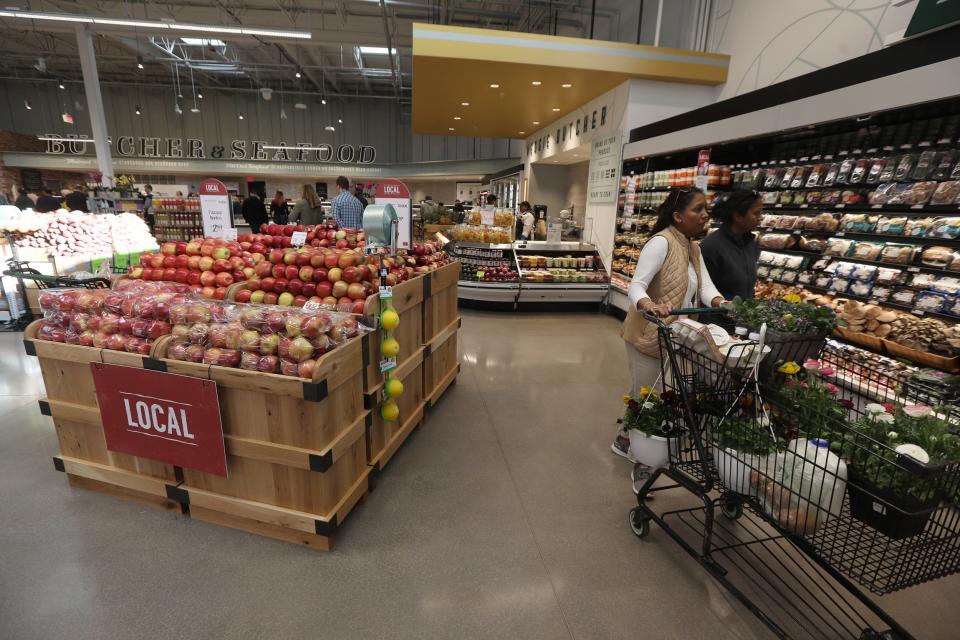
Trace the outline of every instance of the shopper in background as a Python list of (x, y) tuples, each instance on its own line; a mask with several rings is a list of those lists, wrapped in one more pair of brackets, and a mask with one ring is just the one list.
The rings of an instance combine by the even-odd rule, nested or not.
[(486, 196), (486, 204), (495, 206), (497, 205), (498, 199), (496, 195), (492, 193), (491, 193)]
[(282, 191), (277, 190), (275, 196), (270, 205), (270, 213), (274, 223), (282, 225), (286, 225), (289, 217), (289, 207)]
[(242, 215), (242, 202), (238, 193), (232, 193), (232, 210), (234, 219)]
[(343, 176), (339, 176), (336, 180), (336, 188), (338, 193), (332, 201), (332, 214), (339, 227), (343, 229), (358, 229), (362, 228), (363, 205), (358, 199), (349, 192), (349, 182), (347, 178)]
[(67, 210), (74, 211), (89, 212), (87, 204), (88, 197), (81, 185), (75, 185), (73, 191), (66, 196), (65, 200)]
[(301, 199), (295, 204), (290, 217), (291, 222), (310, 226), (319, 224), (323, 221), (322, 204), (312, 184), (304, 184), (301, 189)]
[(152, 185), (151, 184), (144, 185), (143, 206), (144, 219), (150, 230), (151, 234), (153, 234), (155, 224)]
[(19, 194), (15, 201), (15, 205), (22, 210), (33, 209), (35, 204), (33, 199), (28, 195), (28, 191), (24, 185), (19, 188)]
[(368, 206), (368, 200), (364, 196), (363, 192), (363, 188), (361, 184), (354, 184), (354, 194), (356, 198), (360, 201), (364, 209)]
[(532, 211), (532, 207), (528, 201), (524, 201), (519, 204), (519, 211), (517, 227), (518, 227), (518, 238), (529, 241), (533, 239), (535, 221), (535, 217)]
[(34, 210), (39, 213), (46, 213), (58, 210), (61, 206), (61, 198), (52, 196), (50, 190), (46, 188), (42, 188), (39, 193), (40, 194), (35, 205)]
[(6, 206), (10, 204), (10, 197), (12, 197), (12, 194), (4, 194), (0, 193), (0, 206)]
[(427, 195), (420, 205), (420, 214), (421, 218), (428, 223), (438, 221), (441, 210), (440, 206), (434, 201), (431, 195)]
[[(631, 303), (621, 334), (625, 341), (632, 382), (631, 397), (637, 400), (642, 386), (653, 386), (660, 373), (660, 355), (657, 325), (644, 319), (644, 312), (657, 316), (669, 324), (678, 318), (670, 316), (670, 311), (677, 308), (706, 306), (719, 307), (725, 300), (713, 284), (697, 243), (691, 239), (703, 232), (709, 217), (703, 192), (693, 187), (673, 188), (658, 209), (658, 218), (651, 237), (641, 251), (628, 292)], [(622, 427), (611, 446), (614, 453), (630, 459), (629, 439)]]
[(724, 297), (729, 300), (738, 296), (742, 299), (753, 299), (757, 275), (757, 266), (760, 250), (753, 230), (760, 224), (763, 203), (759, 194), (754, 191), (739, 189), (726, 194), (719, 194), (713, 204), (712, 216), (721, 223), (720, 227), (701, 242), (701, 253), (711, 278)]
[(251, 228), (252, 233), (260, 233), (260, 227), (268, 222), (267, 212), (264, 203), (256, 192), (251, 191), (249, 195), (243, 202), (241, 210), (241, 214), (243, 218)]

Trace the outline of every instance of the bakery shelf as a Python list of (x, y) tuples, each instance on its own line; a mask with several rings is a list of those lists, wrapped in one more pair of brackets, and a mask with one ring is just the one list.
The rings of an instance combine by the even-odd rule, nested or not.
[[(877, 240), (910, 244), (920, 243), (924, 244), (960, 247), (960, 238), (955, 239), (909, 236), (890, 234), (882, 234), (867, 232), (861, 232), (840, 230), (836, 231), (801, 230), (801, 235), (814, 235), (828, 237), (844, 237), (856, 239)], [(793, 230), (782, 230), (772, 229), (771, 232), (784, 232)]]
[(910, 313), (919, 317), (930, 317), (940, 319), (952, 323), (956, 323), (960, 318), (954, 315), (937, 312), (932, 312), (917, 310), (911, 306), (867, 296), (862, 296), (849, 293), (840, 293), (827, 288), (809, 284), (787, 283), (770, 279), (769, 282), (776, 282), (787, 285), (816, 292), (878, 305), (884, 307)]
[(827, 212), (842, 212), (846, 211), (861, 212), (894, 213), (920, 215), (941, 214), (957, 214), (960, 210), (960, 205), (919, 205), (915, 206), (907, 205), (872, 205), (868, 203), (860, 203), (856, 204), (807, 204), (803, 205), (783, 204), (764, 204), (763, 211), (794, 213)]
[[(866, 260), (852, 257), (842, 256), (831, 256), (817, 253), (819, 254), (812, 254), (837, 260), (904, 270), (913, 273), (919, 273), (921, 272), (956, 277), (960, 276), (960, 272), (949, 270), (945, 268), (936, 268), (919, 265), (885, 262), (874, 260)], [(773, 251), (787, 251), (785, 250), (770, 250)], [(804, 255), (812, 255), (808, 253)]]

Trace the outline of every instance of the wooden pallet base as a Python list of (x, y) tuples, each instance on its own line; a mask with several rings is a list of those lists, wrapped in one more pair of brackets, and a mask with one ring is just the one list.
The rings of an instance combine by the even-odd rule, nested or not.
[(384, 467), (392, 458), (396, 452), (414, 430), (422, 424), (425, 412), (426, 404), (425, 402), (418, 407), (402, 425), (400, 429), (396, 432), (380, 453), (372, 460), (368, 463), (378, 472), (381, 471)]
[(145, 493), (119, 486), (71, 474), (67, 474), (69, 485), (73, 488), (92, 491), (119, 498), (136, 502), (143, 505), (169, 512), (178, 513), (186, 513), (182, 505), (168, 498)]
[(271, 538), (281, 541), (303, 545), (312, 548), (325, 551), (332, 550), (334, 542), (334, 535), (325, 536), (260, 522), (201, 507), (190, 507), (190, 516), (197, 520), (242, 531), (253, 534)]
[(438, 385), (431, 391), (427, 397), (427, 406), (430, 410), (435, 406), (447, 389), (455, 383), (460, 371), (460, 363), (443, 377)]

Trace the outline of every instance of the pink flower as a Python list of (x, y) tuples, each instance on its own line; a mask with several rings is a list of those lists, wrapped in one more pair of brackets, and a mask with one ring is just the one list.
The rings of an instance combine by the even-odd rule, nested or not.
[(827, 383), (826, 388), (829, 392), (830, 393), (835, 395), (839, 392), (839, 388), (835, 385), (831, 383)]
[(837, 402), (839, 405), (847, 409), (854, 409), (854, 404), (851, 400), (847, 399), (838, 399)]
[(819, 374), (825, 377), (830, 377), (835, 375), (836, 371), (832, 367), (826, 366), (819, 369)]
[(809, 371), (815, 371), (821, 369), (821, 364), (819, 360), (813, 359), (812, 358), (806, 360), (803, 365), (803, 368)]
[(925, 417), (931, 415), (933, 411), (931, 407), (924, 405), (916, 404), (918, 405), (908, 405), (903, 407), (903, 412), (910, 417), (917, 418)]

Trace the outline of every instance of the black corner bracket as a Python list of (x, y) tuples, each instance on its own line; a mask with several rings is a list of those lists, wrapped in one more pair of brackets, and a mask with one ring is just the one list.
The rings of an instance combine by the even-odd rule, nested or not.
[(424, 358), (428, 357), (431, 355), (432, 351), (432, 345), (428, 343), (428, 344), (424, 345)]
[(428, 273), (424, 276), (423, 295), (424, 299), (429, 298), (432, 294), (432, 273)]
[(61, 458), (57, 457), (53, 457), (53, 461), (55, 470), (61, 472), (65, 472), (65, 466), (64, 462)]
[(24, 343), (24, 348), (27, 355), (32, 356), (36, 356), (37, 354), (36, 347), (32, 340), (24, 340), (23, 345)]
[(328, 396), (328, 386), (326, 380), (322, 380), (318, 383), (306, 382), (303, 383), (303, 398), (305, 401), (320, 402)]
[(328, 522), (319, 520), (315, 520), (315, 532), (317, 535), (330, 536), (336, 532), (337, 526), (337, 519), (336, 515)]
[(333, 451), (332, 449), (321, 455), (313, 454), (309, 454), (309, 467), (311, 471), (320, 472), (325, 472), (333, 465)]
[(38, 401), (41, 414), (47, 416), (52, 416), (52, 413), (50, 405), (48, 401), (42, 399)]
[(166, 363), (161, 360), (150, 357), (143, 357), (143, 367), (144, 369), (162, 372), (167, 372), (167, 368)]
[(190, 503), (188, 490), (176, 486), (167, 484), (165, 485), (167, 498), (183, 505), (189, 505)]

